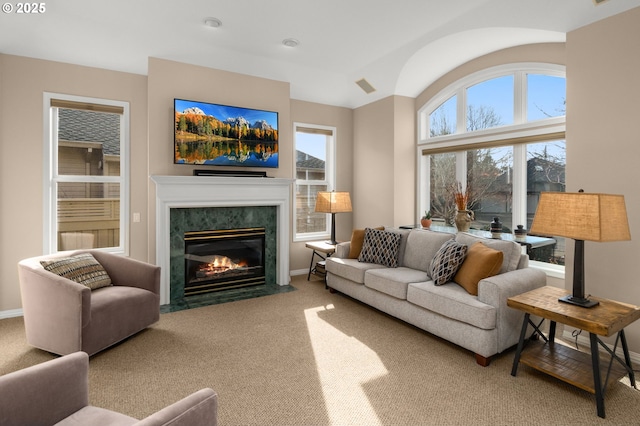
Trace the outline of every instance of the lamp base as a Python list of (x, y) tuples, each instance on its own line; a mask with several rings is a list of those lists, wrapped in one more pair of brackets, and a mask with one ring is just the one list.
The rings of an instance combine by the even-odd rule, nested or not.
[(558, 299), (561, 302), (571, 304), (582, 307), (586, 308), (590, 308), (598, 305), (599, 303), (598, 301), (592, 300), (585, 298), (574, 297), (573, 295), (568, 295)]

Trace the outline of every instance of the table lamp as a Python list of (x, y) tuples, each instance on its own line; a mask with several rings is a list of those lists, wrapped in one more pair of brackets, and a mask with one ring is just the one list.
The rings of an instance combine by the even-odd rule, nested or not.
[(351, 202), (349, 192), (339, 192), (331, 191), (333, 192), (318, 191), (316, 201), (315, 212), (327, 213), (331, 213), (331, 239), (330, 244), (335, 245), (337, 244), (335, 236), (335, 214), (338, 213), (351, 212), (352, 210)]
[(559, 301), (587, 308), (595, 306), (599, 303), (585, 297), (584, 272), (584, 241), (609, 242), (631, 240), (626, 211), (624, 196), (607, 194), (587, 193), (581, 190), (577, 193), (553, 192), (542, 192), (529, 234), (557, 236), (575, 239), (573, 286), (573, 294), (563, 297)]

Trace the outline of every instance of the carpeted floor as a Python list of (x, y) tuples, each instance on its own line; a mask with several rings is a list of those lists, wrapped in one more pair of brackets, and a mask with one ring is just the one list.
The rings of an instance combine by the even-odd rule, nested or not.
[[(92, 404), (141, 418), (203, 387), (211, 387), (219, 393), (219, 421), (221, 425), (491, 425), (533, 424), (572, 425), (623, 425), (640, 424), (640, 392), (621, 382), (612, 384), (605, 396), (607, 419), (597, 418), (594, 396), (523, 366), (515, 378), (510, 375), (513, 351), (509, 351), (495, 358), (489, 367), (478, 367), (472, 353), (432, 336), (341, 295), (328, 293), (321, 281), (307, 281), (306, 276), (293, 278), (297, 291), (162, 314), (159, 323), (122, 343), (90, 358), (90, 400)], [(52, 359), (53, 355), (26, 345), (21, 317), (0, 320), (0, 374)]]

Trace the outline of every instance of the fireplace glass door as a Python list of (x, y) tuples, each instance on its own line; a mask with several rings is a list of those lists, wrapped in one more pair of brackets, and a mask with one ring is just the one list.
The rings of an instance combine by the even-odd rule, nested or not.
[(185, 243), (185, 296), (201, 294), (226, 289), (260, 285), (265, 284), (265, 228), (243, 228), (241, 229), (230, 229), (186, 232), (184, 237)]

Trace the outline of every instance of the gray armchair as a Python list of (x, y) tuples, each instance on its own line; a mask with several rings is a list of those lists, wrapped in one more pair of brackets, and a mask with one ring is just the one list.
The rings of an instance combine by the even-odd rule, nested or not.
[[(91, 356), (140, 331), (159, 320), (160, 267), (99, 250), (86, 250), (60, 253), (21, 260), (18, 264), (23, 313), (27, 342), (33, 346), (63, 356), (80, 350)], [(113, 285), (92, 290), (88, 287), (46, 270), (40, 262), (44, 260), (55, 260), (81, 253), (91, 253), (109, 275)]]
[(89, 356), (83, 352), (77, 352), (72, 354), (23, 369), (0, 377), (0, 425), (26, 425), (35, 426), (44, 425), (128, 425), (151, 426), (162, 425), (183, 426), (217, 425), (217, 394), (210, 388), (202, 389), (140, 421), (132, 417), (88, 404), (88, 374)]

